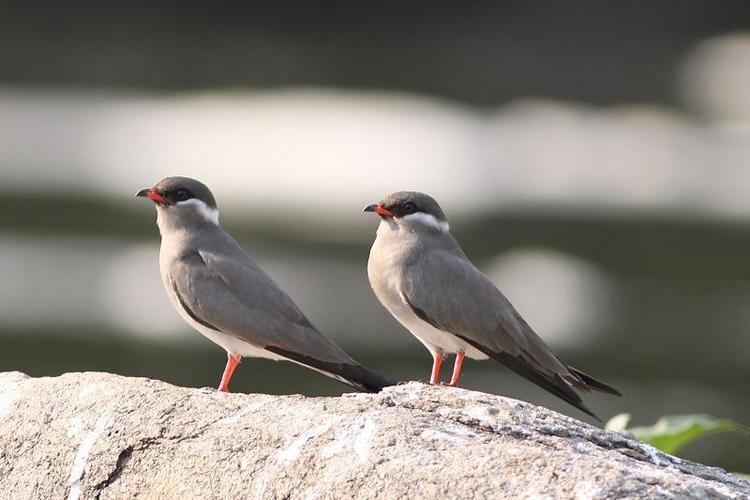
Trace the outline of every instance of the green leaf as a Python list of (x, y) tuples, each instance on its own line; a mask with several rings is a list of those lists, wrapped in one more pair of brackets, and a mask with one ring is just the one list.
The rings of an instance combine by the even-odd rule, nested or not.
[(750, 435), (750, 431), (747, 427), (727, 419), (719, 419), (706, 415), (685, 415), (681, 416), (667, 416), (660, 419), (651, 427), (636, 427), (628, 429), (640, 440), (652, 445), (667, 453), (673, 454), (697, 439), (713, 433), (724, 432), (739, 432)]
[(627, 426), (631, 419), (631, 415), (627, 413), (621, 413), (609, 419), (605, 425), (605, 430), (614, 431), (619, 431), (626, 430)]

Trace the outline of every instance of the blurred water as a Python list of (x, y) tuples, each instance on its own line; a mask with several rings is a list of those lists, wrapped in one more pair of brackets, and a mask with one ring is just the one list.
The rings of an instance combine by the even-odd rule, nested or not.
[(187, 174), (202, 179), (220, 193), (221, 208), (251, 220), (293, 214), (303, 221), (324, 218), (351, 225), (360, 215), (353, 209), (395, 190), (410, 188), (432, 193), (449, 208), (449, 215), (464, 217), (481, 212), (523, 205), (631, 213), (650, 211), (724, 217), (745, 217), (750, 211), (750, 201), (744, 186), (750, 184), (750, 128), (695, 121), (673, 109), (652, 106), (602, 109), (545, 101), (524, 101), (486, 113), (424, 97), (308, 90), (267, 92), (200, 93), (171, 96), (18, 90), (0, 87), (0, 181), (6, 188), (35, 192), (73, 189), (81, 195), (119, 197), (168, 175)]

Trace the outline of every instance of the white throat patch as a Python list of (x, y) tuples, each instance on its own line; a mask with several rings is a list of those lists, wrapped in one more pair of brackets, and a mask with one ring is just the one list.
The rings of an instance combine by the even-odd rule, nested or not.
[(203, 218), (212, 223), (218, 225), (219, 223), (219, 213), (217, 209), (208, 207), (204, 202), (196, 198), (192, 198), (187, 200), (181, 201), (176, 203), (177, 206), (194, 206), (198, 212)]
[(422, 212), (416, 212), (402, 217), (403, 220), (410, 221), (415, 221), (426, 226), (431, 228), (436, 229), (442, 232), (449, 232), (449, 226), (448, 222), (438, 220), (437, 218), (430, 214)]

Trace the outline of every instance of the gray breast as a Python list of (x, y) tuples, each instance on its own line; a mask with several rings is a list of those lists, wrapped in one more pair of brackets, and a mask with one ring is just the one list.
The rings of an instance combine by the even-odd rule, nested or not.
[(391, 312), (401, 304), (400, 291), (404, 269), (413, 255), (417, 242), (415, 238), (408, 235), (403, 235), (395, 223), (387, 221), (382, 221), (378, 229), (377, 236), (371, 248), (368, 263), (368, 277), (374, 292), (378, 298)]

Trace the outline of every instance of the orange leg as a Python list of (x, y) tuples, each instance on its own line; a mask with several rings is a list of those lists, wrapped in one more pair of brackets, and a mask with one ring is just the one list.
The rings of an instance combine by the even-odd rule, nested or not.
[(228, 352), (228, 359), (218, 390), (222, 392), (228, 392), (228, 386), (231, 378), (236, 368), (240, 361), (240, 357), (237, 355)]
[(444, 358), (444, 354), (442, 349), (433, 355), (434, 360), (430, 380), (430, 384), (434, 385), (438, 384), (439, 380), (440, 370), (442, 362)]
[(459, 351), (456, 355), (453, 374), (450, 383), (447, 385), (457, 388), (462, 368), (463, 361), (465, 356), (464, 352)]

